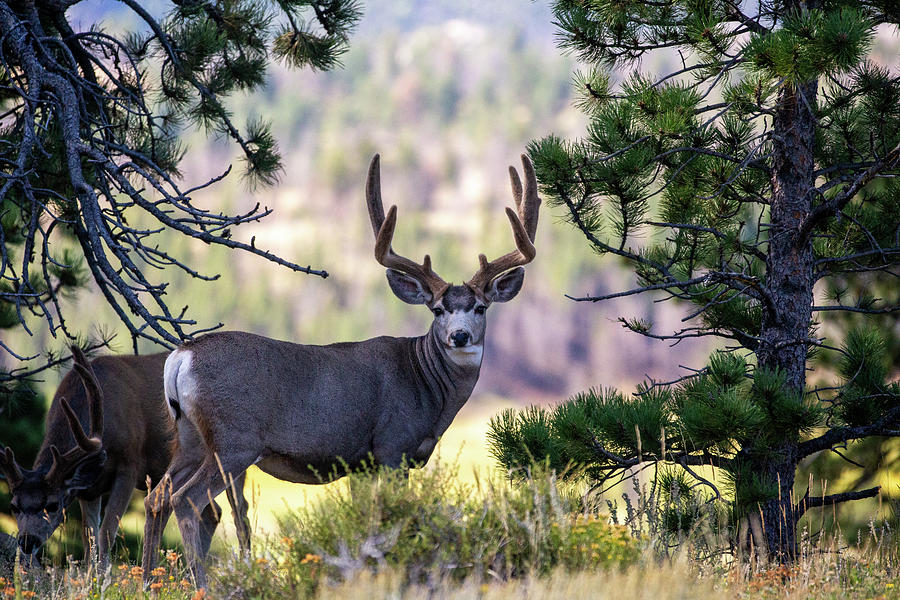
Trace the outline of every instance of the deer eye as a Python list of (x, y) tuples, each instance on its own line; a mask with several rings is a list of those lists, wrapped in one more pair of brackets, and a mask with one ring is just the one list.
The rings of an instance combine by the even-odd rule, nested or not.
[(475, 314), (480, 315), (481, 315), (485, 314), (486, 310), (486, 306), (476, 306), (474, 310)]
[(440, 308), (441, 307), (437, 307), (433, 309), (433, 314), (436, 316), (440, 316), (444, 314), (444, 309)]

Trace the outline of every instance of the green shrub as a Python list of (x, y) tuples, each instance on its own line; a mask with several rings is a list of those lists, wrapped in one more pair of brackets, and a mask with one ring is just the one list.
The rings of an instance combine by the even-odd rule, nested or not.
[[(585, 512), (579, 496), (558, 487), (554, 474), (537, 473), (511, 488), (507, 482), (481, 482), (475, 485), (461, 483), (454, 469), (438, 464), (427, 470), (413, 470), (408, 482), (400, 471), (377, 469), (348, 476), (343, 484), (330, 488), (324, 499), (282, 518), (278, 539), (271, 539), (271, 562), (233, 560), (210, 571), (218, 573), (216, 588), (228, 589), (232, 597), (275, 598), (282, 594), (312, 594), (321, 580), (349, 580), (364, 572), (402, 572), (410, 584), (471, 578), (512, 577), (530, 574), (544, 575), (560, 567), (573, 570), (634, 563), (640, 555), (640, 546), (623, 527), (609, 524), (604, 515)], [(244, 591), (235, 597), (235, 589)]]

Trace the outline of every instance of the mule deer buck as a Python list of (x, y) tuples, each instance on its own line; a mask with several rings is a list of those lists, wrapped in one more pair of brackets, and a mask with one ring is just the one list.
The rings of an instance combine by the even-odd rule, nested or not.
[(253, 464), (277, 478), (298, 483), (322, 483), (321, 474), (341, 475), (367, 461), (400, 469), (408, 461), (424, 465), (439, 439), (469, 397), (480, 374), (488, 306), (513, 299), (523, 285), (524, 266), (535, 257), (534, 239), (540, 202), (533, 168), (528, 158), (522, 156), (525, 178), (524, 190), (514, 167), (509, 169), (517, 212), (506, 208), (517, 249), (493, 261), (481, 254), (479, 271), (464, 285), (450, 285), (434, 272), (428, 255), (421, 264), (394, 253), (391, 243), (397, 219), (396, 205), (385, 214), (381, 200), (379, 155), (370, 164), (366, 186), (368, 210), (375, 237), (375, 259), (387, 269), (387, 280), (394, 294), (408, 304), (425, 304), (435, 316), (428, 332), (416, 338), (379, 337), (363, 341), (317, 346), (280, 341), (242, 332), (213, 332), (181, 345), (165, 362), (164, 391), (177, 421), (178, 445), (164, 480), (147, 496), (143, 565), (145, 575), (155, 566), (162, 529), (174, 509), (196, 586), (206, 587), (198, 511), (227, 485), (227, 475), (237, 477)]
[[(145, 489), (147, 480), (158, 482), (169, 466), (174, 438), (174, 423), (169, 414), (161, 392), (165, 354), (138, 356), (101, 356), (89, 363), (80, 349), (73, 346), (74, 368), (63, 379), (49, 408), (45, 435), (32, 470), (22, 469), (9, 446), (0, 452), (0, 467), (9, 485), (12, 511), (19, 527), (18, 544), (25, 554), (32, 555), (63, 521), (65, 510), (77, 498), (80, 503), (84, 526), (85, 560), (89, 559), (92, 547), (105, 565), (119, 525), (135, 488)], [(231, 500), (241, 546), (249, 548), (249, 527), (246, 517), (247, 506), (241, 490), (243, 479), (238, 477)], [(204, 547), (208, 545), (217, 521), (216, 507), (211, 505), (203, 514)], [(101, 501), (108, 495), (101, 523)]]

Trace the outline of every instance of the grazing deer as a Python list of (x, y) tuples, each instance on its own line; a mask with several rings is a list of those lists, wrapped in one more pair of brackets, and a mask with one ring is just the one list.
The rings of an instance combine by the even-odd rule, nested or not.
[[(145, 489), (147, 479), (157, 483), (168, 468), (173, 448), (174, 424), (163, 399), (161, 387), (166, 354), (139, 356), (101, 356), (89, 363), (80, 349), (73, 346), (74, 368), (63, 379), (49, 408), (45, 435), (32, 469), (27, 470), (18, 465), (9, 446), (0, 452), (0, 468), (10, 488), (11, 508), (19, 528), (18, 545), (29, 556), (42, 546), (64, 519), (64, 512), (76, 497), (81, 505), (84, 528), (85, 560), (89, 559), (93, 547), (103, 564), (107, 563), (111, 546), (134, 489)], [(242, 493), (243, 478), (237, 478), (232, 506), (241, 546), (249, 548), (249, 527), (246, 517), (247, 506)], [(204, 548), (208, 546), (218, 518), (217, 508), (211, 504), (203, 514)], [(102, 498), (107, 495), (102, 523), (100, 519)]]
[(205, 554), (198, 515), (210, 498), (225, 489), (228, 476), (239, 477), (251, 464), (281, 480), (304, 483), (323, 483), (322, 474), (338, 476), (370, 459), (376, 464), (400, 468), (407, 460), (421, 465), (428, 460), (438, 440), (469, 397), (479, 377), (488, 307), (494, 302), (509, 302), (523, 286), (524, 266), (535, 257), (534, 239), (540, 202), (533, 168), (527, 157), (522, 157), (526, 182), (524, 190), (514, 167), (509, 170), (517, 212), (506, 208), (517, 249), (489, 263), (481, 254), (479, 271), (464, 285), (450, 285), (433, 272), (429, 255), (420, 264), (394, 253), (391, 244), (397, 217), (396, 205), (385, 215), (381, 200), (379, 156), (374, 156), (369, 168), (366, 189), (369, 217), (376, 236), (375, 259), (387, 269), (387, 280), (394, 294), (409, 304), (425, 304), (435, 317), (427, 334), (414, 338), (379, 337), (363, 341), (318, 346), (297, 344), (240, 332), (211, 333), (184, 344), (167, 358), (164, 376), (165, 393), (177, 422), (178, 442), (173, 461), (162, 482), (147, 496), (143, 565), (145, 575), (155, 566), (162, 529), (174, 509), (196, 586), (207, 586), (202, 563)]

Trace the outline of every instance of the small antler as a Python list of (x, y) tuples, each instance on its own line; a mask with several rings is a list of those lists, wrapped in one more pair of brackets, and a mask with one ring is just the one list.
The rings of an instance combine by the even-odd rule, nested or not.
[(78, 347), (73, 345), (71, 348), (73, 354), (74, 366), (80, 377), (85, 390), (90, 413), (91, 432), (91, 436), (99, 440), (102, 439), (103, 427), (103, 397), (93, 369), (82, 350)]
[(382, 204), (380, 180), (380, 157), (377, 153), (372, 159), (369, 167), (366, 185), (366, 198), (371, 224), (376, 237), (375, 250), (376, 261), (383, 266), (400, 271), (417, 279), (430, 290), (433, 298), (439, 298), (450, 285), (432, 270), (430, 256), (426, 255), (421, 265), (407, 258), (394, 253), (391, 244), (397, 217), (397, 209), (395, 205), (390, 207), (386, 217)]
[(21, 481), (23, 477), (21, 469), (16, 460), (12, 449), (6, 446), (0, 453), (0, 468), (8, 483), (11, 488), (15, 486)]
[(60, 403), (67, 420), (76, 445), (63, 455), (55, 445), (51, 445), (52, 464), (45, 478), (49, 481), (60, 481), (69, 474), (74, 466), (88, 456), (97, 452), (102, 448), (103, 415), (102, 402), (102, 395), (92, 368), (81, 350), (75, 346), (72, 346), (75, 370), (81, 379), (86, 393), (87, 404), (90, 416), (90, 436), (86, 434), (78, 419), (76, 414), (67, 398), (61, 398)]
[(484, 254), (479, 255), (480, 268), (472, 278), (467, 282), (468, 286), (484, 292), (495, 277), (513, 268), (527, 264), (534, 259), (536, 252), (534, 245), (540, 201), (537, 190), (537, 182), (533, 166), (529, 158), (524, 153), (521, 158), (525, 180), (524, 194), (521, 181), (515, 168), (510, 165), (509, 170), (512, 192), (516, 207), (516, 211), (506, 207), (506, 213), (511, 225), (517, 249), (489, 262)]

